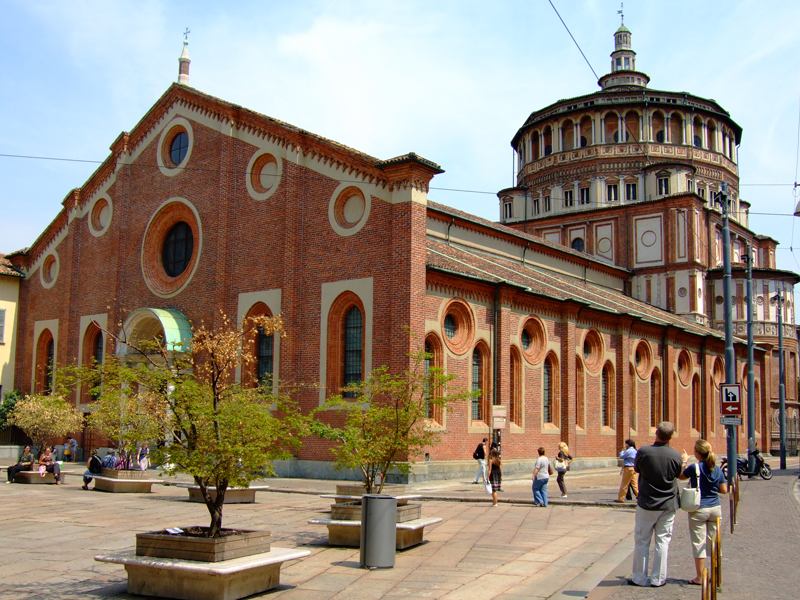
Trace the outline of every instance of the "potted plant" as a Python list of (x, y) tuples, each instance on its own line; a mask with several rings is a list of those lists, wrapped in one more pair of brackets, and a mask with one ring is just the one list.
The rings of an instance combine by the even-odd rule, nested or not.
[[(337, 469), (351, 469), (362, 472), (362, 485), (346, 486), (369, 494), (384, 492), (387, 475), (393, 471), (405, 474), (409, 472), (414, 458), (426, 448), (438, 443), (445, 431), (432, 420), (432, 414), (441, 414), (455, 403), (471, 397), (465, 390), (451, 390), (450, 385), (455, 376), (444, 374), (442, 369), (428, 365), (433, 355), (419, 351), (410, 355), (411, 367), (399, 374), (391, 374), (385, 365), (376, 369), (363, 381), (342, 388), (349, 397), (341, 394), (330, 397), (314, 414), (311, 429), (319, 437), (339, 443), (331, 449)], [(337, 492), (347, 491), (342, 486)], [(333, 424), (336, 418), (341, 424)]]
[(159, 338), (137, 343), (106, 333), (131, 349), (123, 361), (111, 356), (104, 364), (95, 366), (94, 380), (102, 380), (99, 396), (94, 405), (92, 422), (115, 436), (124, 447), (134, 440), (164, 440), (153, 449), (153, 456), (167, 475), (182, 473), (192, 477), (209, 512), (209, 526), (183, 526), (137, 535), (137, 555), (216, 561), (269, 551), (269, 532), (236, 531), (223, 528), (223, 506), (227, 489), (247, 487), (253, 481), (274, 473), (270, 461), (290, 456), (304, 430), (305, 420), (295, 402), (286, 394), (273, 394), (271, 381), (258, 386), (246, 377), (239, 381), (234, 377), (238, 366), (244, 373), (255, 358), (246, 350), (259, 332), (269, 335), (283, 335), (281, 317), (249, 316), (238, 326), (222, 314), (218, 327), (193, 326), (191, 339), (184, 348), (177, 344), (170, 348)]

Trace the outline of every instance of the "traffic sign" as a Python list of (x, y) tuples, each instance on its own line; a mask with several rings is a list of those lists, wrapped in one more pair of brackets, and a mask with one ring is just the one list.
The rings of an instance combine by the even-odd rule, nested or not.
[(723, 416), (720, 420), (721, 425), (725, 425), (742, 426), (742, 417)]
[(720, 386), (721, 396), (721, 402), (720, 413), (723, 417), (728, 416), (742, 416), (741, 393), (741, 384), (724, 384)]

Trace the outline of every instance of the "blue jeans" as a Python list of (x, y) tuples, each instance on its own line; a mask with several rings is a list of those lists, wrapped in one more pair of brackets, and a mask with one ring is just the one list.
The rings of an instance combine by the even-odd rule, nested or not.
[(548, 506), (548, 498), (547, 489), (548, 479), (535, 479), (532, 484), (532, 488), (535, 504), (541, 504), (544, 506)]

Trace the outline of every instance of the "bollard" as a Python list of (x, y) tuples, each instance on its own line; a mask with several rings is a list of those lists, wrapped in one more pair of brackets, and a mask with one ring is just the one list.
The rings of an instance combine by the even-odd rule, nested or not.
[(702, 581), (701, 600), (710, 600), (709, 572), (708, 568), (704, 568), (701, 581)]
[[(714, 555), (717, 566), (715, 585), (715, 589), (721, 589), (722, 585), (722, 567), (721, 544), (721, 519), (717, 518), (717, 532), (714, 542)], [(715, 593), (715, 599), (716, 597), (716, 591)]]

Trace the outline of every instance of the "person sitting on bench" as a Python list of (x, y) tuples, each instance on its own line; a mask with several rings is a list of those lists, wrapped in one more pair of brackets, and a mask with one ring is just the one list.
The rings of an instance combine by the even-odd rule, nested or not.
[(44, 465), (46, 472), (53, 473), (57, 485), (61, 485), (60, 476), (60, 466), (54, 459), (50, 448), (45, 448), (45, 452), (40, 456), (39, 463), (40, 467)]
[(33, 470), (34, 458), (30, 446), (25, 446), (25, 447), (17, 463), (7, 468), (8, 478), (7, 484), (14, 483), (14, 479), (17, 473), (23, 471), (28, 471)]

